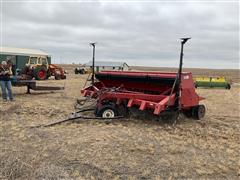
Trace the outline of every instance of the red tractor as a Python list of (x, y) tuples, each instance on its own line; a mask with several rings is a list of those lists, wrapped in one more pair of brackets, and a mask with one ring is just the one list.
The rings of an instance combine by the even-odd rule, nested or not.
[(22, 73), (20, 74), (25, 75), (29, 78), (27, 79), (31, 79), (35, 78), (37, 80), (45, 80), (52, 76), (54, 76), (56, 80), (65, 79), (66, 79), (66, 77), (65, 72), (63, 68), (53, 64), (49, 64), (48, 61), (47, 57), (43, 56), (31, 56), (33, 57), (29, 57), (29, 60), (22, 72)]

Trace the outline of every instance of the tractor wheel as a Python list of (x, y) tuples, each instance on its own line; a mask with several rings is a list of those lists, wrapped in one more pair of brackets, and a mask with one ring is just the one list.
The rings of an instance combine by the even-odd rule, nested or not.
[(47, 77), (47, 71), (46, 67), (42, 66), (37, 67), (35, 68), (33, 74), (34, 72), (34, 76), (36, 80), (45, 80)]
[(51, 76), (50, 68), (49, 70), (48, 68), (46, 79), (49, 79)]
[(55, 80), (60, 80), (61, 78), (62, 77), (58, 74), (55, 75)]
[(206, 110), (204, 105), (199, 105), (193, 108), (193, 116), (196, 120), (200, 120), (201, 119), (205, 116), (205, 112)]
[(79, 74), (83, 74), (83, 73), (82, 69), (79, 69)]
[(75, 68), (75, 74), (78, 74), (79, 73), (78, 68)]
[(104, 105), (99, 109), (97, 110), (96, 115), (98, 117), (108, 118), (112, 118), (118, 116), (118, 112), (115, 106), (110, 104), (108, 105)]

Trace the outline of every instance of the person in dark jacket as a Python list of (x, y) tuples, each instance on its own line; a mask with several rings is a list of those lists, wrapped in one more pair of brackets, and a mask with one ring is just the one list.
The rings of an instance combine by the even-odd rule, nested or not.
[[(9, 97), (10, 102), (11, 101), (13, 101), (12, 88), (11, 84), (10, 77), (12, 74), (11, 65), (7, 64), (7, 62), (6, 61), (2, 61), (2, 63), (0, 67), (0, 82), (2, 93), (2, 97), (4, 101), (7, 101)], [(8, 90), (8, 95), (7, 93)]]

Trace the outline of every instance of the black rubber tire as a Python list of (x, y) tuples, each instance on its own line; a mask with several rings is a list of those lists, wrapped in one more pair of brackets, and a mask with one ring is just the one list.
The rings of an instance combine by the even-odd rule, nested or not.
[[(114, 113), (114, 116), (111, 117), (115, 117), (119, 115), (115, 105), (109, 104), (108, 105), (104, 105), (99, 109), (97, 110), (96, 115), (98, 117), (106, 117), (106, 113), (105, 115), (106, 111), (110, 110), (109, 111)], [(111, 118), (110, 116), (109, 118)]]
[(79, 74), (79, 72), (77, 68), (75, 68), (75, 74)]
[(229, 83), (226, 88), (226, 89), (230, 90), (231, 89), (231, 85)]
[(79, 74), (84, 74), (83, 71), (83, 69), (80, 69), (79, 72)]
[(33, 73), (36, 80), (43, 80), (47, 79), (47, 68), (43, 66), (39, 66), (37, 67), (33, 70)]
[(51, 76), (50, 68), (49, 70), (48, 68), (47, 75), (46, 79), (49, 79)]
[(193, 108), (193, 115), (194, 119), (199, 120), (201, 120), (205, 115), (206, 110), (204, 105), (199, 105)]
[(61, 79), (61, 75), (57, 74), (55, 76), (55, 80), (60, 80)]

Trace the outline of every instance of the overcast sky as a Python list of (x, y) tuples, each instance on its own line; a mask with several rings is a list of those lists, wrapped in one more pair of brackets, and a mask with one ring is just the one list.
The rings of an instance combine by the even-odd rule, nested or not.
[(92, 59), (92, 50), (88, 43), (93, 42), (97, 42), (96, 51), (96, 60), (115, 61), (124, 61), (131, 65), (158, 66), (178, 67), (180, 48), (179, 37), (193, 37), (185, 46), (184, 67), (225, 68), (239, 68), (239, 4), (237, 1), (213, 2), (205, 2), (203, 3), (190, 1), (180, 2), (143, 2), (139, 1), (111, 2), (102, 1), (94, 2), (61, 2), (53, 1), (49, 2), (41, 1), (36, 2), (3, 0), (1, 4), (1, 45), (15, 47), (40, 49), (49, 53), (52, 57), (54, 63), (85, 63)]

